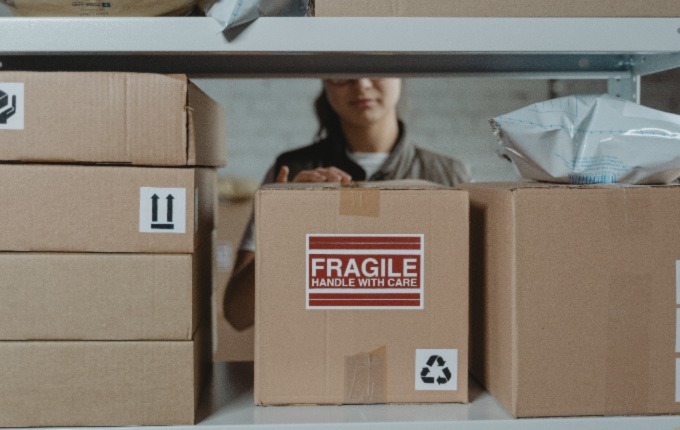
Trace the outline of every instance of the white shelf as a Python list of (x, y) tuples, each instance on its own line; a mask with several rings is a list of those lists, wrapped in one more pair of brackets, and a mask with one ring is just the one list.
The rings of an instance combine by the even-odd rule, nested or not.
[(509, 76), (551, 77), (627, 78), (680, 66), (680, 19), (666, 18), (262, 18), (235, 33), (223, 34), (214, 19), (202, 17), (176, 18), (0, 18), (0, 61), (4, 70), (118, 70), (227, 76), (307, 76), (323, 74), (468, 75), (496, 74)]
[[(200, 422), (197, 426), (233, 430), (288, 429), (356, 429), (387, 430), (409, 429), (428, 430), (470, 430), (474, 429), (495, 430), (601, 430), (605, 429), (628, 430), (647, 430), (672, 429), (680, 427), (680, 416), (634, 417), (592, 417), (537, 419), (512, 419), (494, 398), (472, 381), (470, 385), (471, 403), (467, 405), (457, 404), (410, 405), (316, 406), (257, 407), (253, 403), (252, 379), (253, 375), (253, 363), (216, 363), (213, 373), (213, 382), (203, 399), (199, 413)], [(194, 428), (186, 425), (183, 429), (188, 430)]]
[[(0, 70), (106, 70), (193, 74), (223, 77), (277, 77), (331, 75), (438, 75), (553, 78), (599, 78), (631, 80), (640, 75), (680, 67), (680, 19), (672, 18), (540, 18), (262, 18), (239, 32), (225, 35), (211, 18), (0, 18)], [(252, 364), (216, 364), (212, 384), (201, 404), (198, 427), (211, 427), (231, 430), (288, 429), (460, 429), (643, 430), (680, 428), (680, 416), (640, 417), (605, 417), (513, 420), (494, 398), (472, 382), (470, 388), (472, 402), (468, 405), (408, 405), (257, 407), (253, 405)]]

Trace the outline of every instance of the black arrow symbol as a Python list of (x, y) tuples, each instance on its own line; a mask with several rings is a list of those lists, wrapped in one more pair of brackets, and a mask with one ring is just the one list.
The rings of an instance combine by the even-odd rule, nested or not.
[(173, 223), (173, 203), (174, 197), (170, 194), (169, 194), (166, 199), (167, 199), (167, 222), (171, 223), (172, 221)]
[(438, 356), (437, 358), (437, 362), (440, 367), (442, 367), (446, 364), (443, 358)]
[(428, 360), (426, 364), (428, 365), (426, 366), (432, 366), (439, 357), (436, 355), (432, 355)]
[(421, 372), (421, 379), (424, 383), (428, 384), (432, 384), (435, 382), (435, 378), (431, 376), (425, 376), (429, 374), (430, 370), (428, 367), (424, 367)]
[(440, 377), (437, 378), (437, 383), (440, 385), (444, 384), (449, 381), (445, 378), (440, 376)]
[(159, 197), (155, 194), (153, 194), (151, 198), (152, 202), (152, 222), (157, 222), (158, 218), (158, 201)]
[(443, 372), (446, 378), (446, 382), (450, 381), (452, 375), (450, 371), (446, 366), (443, 370)]

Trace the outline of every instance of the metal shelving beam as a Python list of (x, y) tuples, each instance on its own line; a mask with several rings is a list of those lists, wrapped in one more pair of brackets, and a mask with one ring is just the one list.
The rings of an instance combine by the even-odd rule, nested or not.
[[(589, 78), (627, 77), (680, 66), (680, 19), (668, 18), (335, 18), (262, 18), (235, 33), (221, 34), (218, 24), (210, 18), (184, 17), (177, 18), (0, 18), (0, 61), (4, 70), (112, 70), (168, 73), (172, 72), (229, 77), (305, 76), (324, 75), (449, 75), (470, 76), (501, 75), (509, 77), (554, 78), (572, 77)], [(643, 57), (647, 64), (639, 64)]]

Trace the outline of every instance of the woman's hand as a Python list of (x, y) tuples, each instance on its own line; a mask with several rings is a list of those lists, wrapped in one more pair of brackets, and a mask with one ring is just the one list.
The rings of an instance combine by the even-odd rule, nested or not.
[[(292, 182), (335, 182), (346, 183), (351, 182), (352, 178), (349, 174), (338, 168), (333, 167), (324, 168), (320, 167), (310, 170), (305, 170), (301, 171), (293, 178)], [(277, 175), (276, 180), (277, 183), (284, 183), (288, 182), (289, 167), (285, 166), (282, 166)]]

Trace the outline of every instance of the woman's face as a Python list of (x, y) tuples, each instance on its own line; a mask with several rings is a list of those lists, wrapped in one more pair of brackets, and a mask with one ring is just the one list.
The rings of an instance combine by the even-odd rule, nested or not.
[(360, 79), (324, 79), (324, 86), (328, 100), (331, 106), (338, 115), (343, 124), (361, 127), (368, 127), (392, 117), (396, 120), (396, 107), (400, 97), (401, 89), (401, 78), (362, 78)]

